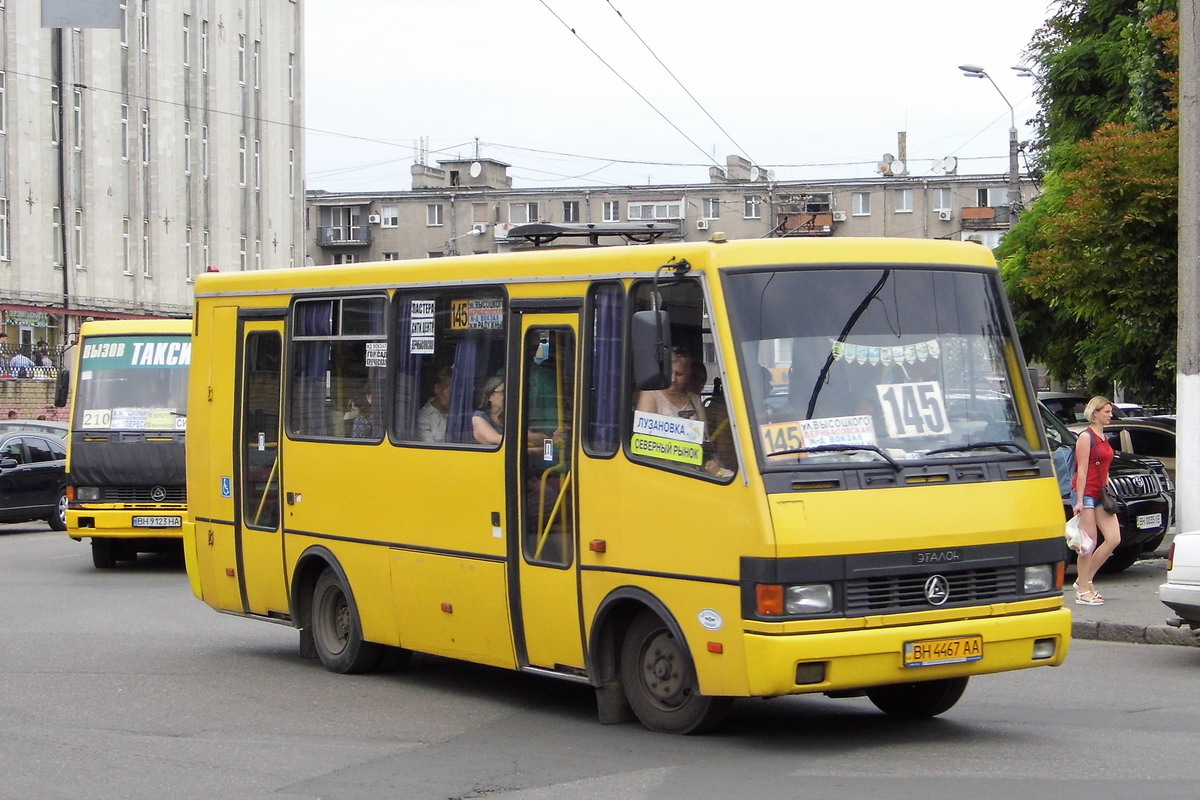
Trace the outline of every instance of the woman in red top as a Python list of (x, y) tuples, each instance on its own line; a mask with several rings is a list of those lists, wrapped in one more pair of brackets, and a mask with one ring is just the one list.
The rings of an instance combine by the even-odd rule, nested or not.
[[(1101, 502), (1102, 491), (1108, 480), (1109, 469), (1114, 453), (1104, 434), (1104, 427), (1112, 418), (1112, 402), (1101, 396), (1095, 396), (1088, 402), (1084, 413), (1090, 424), (1076, 441), (1075, 450), (1077, 470), (1072, 485), (1077, 499), (1073, 509), (1075, 515), (1082, 515), (1081, 528), (1094, 544), (1089, 553), (1080, 552), (1077, 563), (1076, 603), (1086, 605), (1100, 605), (1104, 601), (1096, 590), (1092, 579), (1120, 543), (1120, 529), (1115, 515), (1104, 511)], [(1097, 544), (1097, 531), (1103, 536), (1103, 542)]]

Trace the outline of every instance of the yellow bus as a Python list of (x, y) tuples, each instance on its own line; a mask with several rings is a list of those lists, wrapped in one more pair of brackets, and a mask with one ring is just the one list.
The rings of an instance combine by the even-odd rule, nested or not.
[[(596, 689), (601, 722), (637, 719), (653, 730), (688, 733), (716, 726), (734, 698), (813, 693), (866, 697), (887, 714), (923, 718), (949, 710), (974, 675), (1062, 663), (1069, 648), (1070, 616), (1062, 604), (1063, 550), (1058, 488), (998, 272), (988, 249), (969, 243), (858, 239), (722, 241), (561, 250), (198, 276), (189, 411), (192, 434), (209, 445), (188, 450), (189, 509), (183, 536), (193, 593), (219, 611), (298, 627), (301, 653), (342, 674), (395, 666), (413, 651), (589, 683)], [(782, 387), (771, 369), (791, 364)]]
[(139, 552), (178, 552), (181, 546), (183, 516), (186, 509), (185, 440), (187, 425), (186, 412), (191, 320), (147, 320), (89, 321), (80, 326), (67, 457), (68, 484), (67, 533), (75, 541), (90, 537), (93, 562), (97, 568), (111, 568), (120, 560), (136, 560)]

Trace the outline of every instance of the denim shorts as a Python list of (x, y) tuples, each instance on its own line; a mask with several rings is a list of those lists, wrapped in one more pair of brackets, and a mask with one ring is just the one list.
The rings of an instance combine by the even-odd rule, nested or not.
[(1101, 502), (1100, 498), (1084, 495), (1082, 507), (1086, 509), (1095, 509), (1101, 507)]

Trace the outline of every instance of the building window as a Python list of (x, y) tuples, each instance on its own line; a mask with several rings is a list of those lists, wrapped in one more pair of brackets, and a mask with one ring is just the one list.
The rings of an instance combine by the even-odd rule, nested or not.
[(757, 196), (744, 196), (744, 218), (749, 219), (761, 219), (761, 198)]
[(947, 188), (937, 188), (933, 190), (933, 211), (951, 211), (953, 207), (953, 194), (951, 189)]
[(629, 203), (627, 208), (628, 220), (635, 221), (676, 220), (682, 219), (683, 200), (663, 203)]
[(289, 248), (289, 260), (288, 264), (289, 268), (295, 268), (295, 245), (291, 245)]
[(141, 264), (143, 277), (148, 278), (152, 276), (151, 269), (150, 246), (150, 223), (148, 219), (143, 219), (142, 225)]
[(207, 271), (207, 267), (212, 263), (210, 259), (210, 238), (209, 229), (202, 230), (201, 250), (201, 254), (205, 271)]
[(246, 36), (240, 33), (238, 48), (238, 80), (239, 84), (244, 86), (246, 82)]
[(76, 208), (73, 215), (74, 223), (73, 237), (74, 263), (75, 269), (84, 269), (84, 264), (83, 258), (84, 244), (83, 213), (83, 209)]
[(245, 135), (239, 136), (239, 186), (246, 186), (248, 166), (247, 163), (247, 141)]
[(294, 100), (295, 73), (295, 54), (290, 52), (288, 56), (287, 79), (288, 99), (290, 101)]
[(0, 261), (6, 261), (10, 260), (10, 235), (9, 206), (7, 198), (0, 198)]
[(289, 198), (294, 197), (295, 195), (295, 149), (289, 149)]
[(129, 108), (128, 104), (121, 104), (121, 154), (122, 160), (127, 162), (129, 159)]
[(183, 48), (182, 62), (184, 67), (190, 67), (190, 15), (184, 13), (183, 18), (183, 26), (182, 30), (183, 36), (182, 44)]
[(851, 197), (852, 201), (852, 216), (870, 216), (871, 212), (871, 194), (868, 192), (853, 192)]
[(131, 253), (132, 239), (132, 234), (131, 219), (128, 217), (123, 217), (123, 275), (132, 275), (132, 257)]
[(202, 176), (206, 181), (209, 176), (209, 168), (208, 125), (202, 125), (201, 134), (201, 156)]
[(184, 252), (185, 258), (186, 279), (189, 283), (193, 280), (195, 273), (195, 266), (193, 260), (192, 237), (192, 229), (189, 225), (185, 230)]
[(383, 206), (381, 216), (381, 224), (383, 228), (394, 228), (398, 227), (398, 206)]
[(997, 208), (1006, 208), (1008, 205), (1008, 191), (1006, 187), (978, 188), (978, 202), (979, 206), (983, 206)]
[(255, 270), (262, 271), (262, 255), (261, 240), (255, 240), (254, 266)]
[(604, 222), (619, 222), (621, 219), (620, 201), (613, 200), (609, 201), (603, 201), (602, 210), (602, 217)]
[(539, 204), (536, 202), (509, 203), (509, 222), (512, 224), (522, 224), (540, 221), (539, 211)]
[(576, 223), (580, 221), (580, 201), (563, 201), (563, 212), (562, 221), (565, 223)]
[(703, 217), (709, 219), (718, 219), (720, 216), (720, 198), (705, 198), (703, 201)]
[(239, 267), (242, 272), (247, 271), (247, 238), (243, 236), (239, 240)]
[(60, 206), (54, 206), (52, 209), (52, 241), (53, 265), (56, 269), (64, 266), (62, 218), (62, 211)]
[(443, 225), (443, 204), (427, 204), (426, 209), (426, 225), (431, 227)]
[(894, 191), (895, 206), (894, 207), (895, 213), (912, 213), (913, 209), (913, 189), (898, 189)]
[(208, 70), (208, 21), (203, 19), (201, 23), (200, 46), (200, 57), (202, 72), (207, 74)]
[(149, 0), (141, 0), (140, 4), (139, 19), (139, 41), (141, 52), (148, 53), (149, 34), (149, 15), (148, 10), (149, 4)]
[(350, 264), (356, 263), (356, 258), (355, 254), (347, 253), (345, 254), (334, 254), (333, 259), (333, 264), (337, 265)]
[(72, 121), (74, 142), (73, 143), (74, 148), (77, 152), (82, 150), (83, 132), (83, 110), (82, 112), (83, 98), (82, 89), (76, 88), (73, 93), (73, 108)]
[(981, 243), (991, 251), (998, 247), (1006, 231), (1000, 230), (974, 230), (974, 231), (962, 231), (962, 241), (973, 241)]
[(141, 155), (142, 164), (149, 164), (151, 156), (151, 146), (150, 113), (148, 108), (140, 109), (141, 142), (142, 146)]
[[(50, 85), (51, 136), (51, 143), (54, 145), (59, 145), (61, 141), (61, 103), (60, 90), (57, 85)], [(127, 106), (122, 106), (126, 116), (125, 119), (126, 131), (127, 129)]]
[(184, 175), (191, 175), (191, 159), (192, 155), (191, 140), (191, 125), (190, 120), (184, 120)]
[(261, 42), (256, 39), (253, 43), (252, 65), (253, 89), (260, 89), (260, 58)]
[(126, 1), (119, 4), (119, 27), (120, 47), (128, 49), (128, 10)]
[(7, 108), (6, 95), (6, 73), (0, 69), (0, 133), (4, 133), (6, 129)]
[(254, 187), (257, 192), (261, 187), (261, 145), (260, 140), (256, 138), (253, 145), (254, 149), (253, 153), (254, 163)]
[(399, 253), (395, 251), (385, 251), (381, 254), (384, 261), (394, 261), (399, 260)]

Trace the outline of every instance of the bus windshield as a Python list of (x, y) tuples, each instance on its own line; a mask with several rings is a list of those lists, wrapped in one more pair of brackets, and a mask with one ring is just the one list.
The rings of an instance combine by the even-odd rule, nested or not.
[(84, 338), (81, 349), (74, 424), (76, 430), (113, 430), (178, 431), (186, 429), (187, 384), (191, 345), (189, 336), (155, 335), (101, 336)]
[(764, 467), (842, 466), (975, 457), (1004, 453), (1027, 456), (1039, 438), (1030, 413), (1020, 414), (1008, 387), (1023, 384), (1017, 348), (1008, 324), (1000, 283), (990, 271), (896, 267), (749, 271), (726, 275), (725, 285), (740, 365), (749, 388), (748, 407)]

